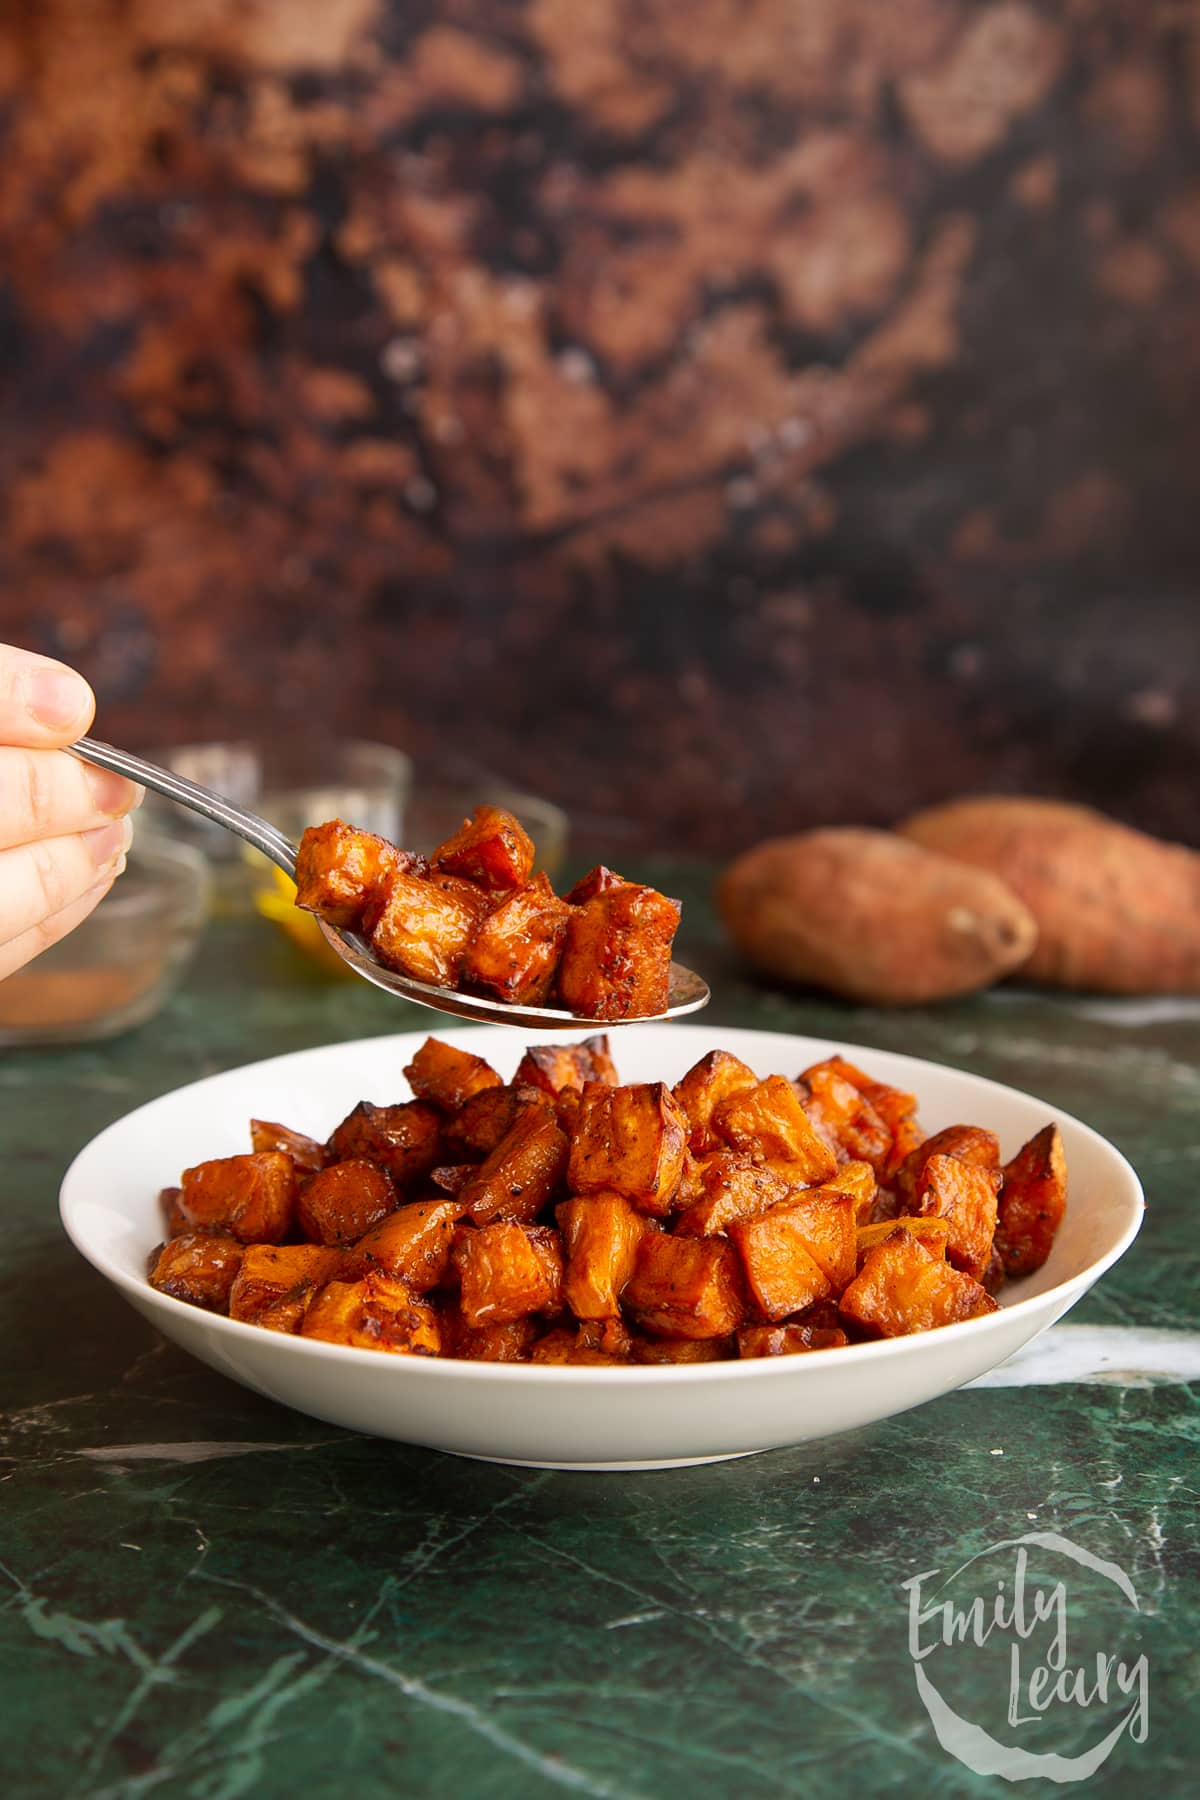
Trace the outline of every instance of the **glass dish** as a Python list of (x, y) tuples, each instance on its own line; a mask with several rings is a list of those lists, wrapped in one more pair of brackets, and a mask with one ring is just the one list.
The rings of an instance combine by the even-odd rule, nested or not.
[(0, 1046), (85, 1042), (115, 1036), (153, 1017), (177, 985), (192, 956), (208, 914), (211, 881), (205, 859), (195, 848), (147, 829), (139, 817), (126, 871), (92, 914), (67, 937), (0, 983)]

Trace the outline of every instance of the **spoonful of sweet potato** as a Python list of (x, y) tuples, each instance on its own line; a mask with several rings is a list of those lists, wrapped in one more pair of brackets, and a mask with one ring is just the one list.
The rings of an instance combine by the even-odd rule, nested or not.
[(105, 743), (83, 737), (71, 748), (79, 759), (127, 776), (242, 837), (297, 882), (296, 905), (314, 914), (328, 943), (356, 973), (387, 991), (442, 1012), (489, 1022), (528, 1025), (642, 1022), (685, 1015), (707, 1004), (710, 990), (700, 977), (670, 959), (680, 915), (680, 903), (599, 866), (561, 898), (543, 873), (533, 875), (534, 845), (516, 818), (501, 808), (483, 806), (427, 858), (337, 820), (307, 828), (298, 847), (267, 821), (200, 785)]

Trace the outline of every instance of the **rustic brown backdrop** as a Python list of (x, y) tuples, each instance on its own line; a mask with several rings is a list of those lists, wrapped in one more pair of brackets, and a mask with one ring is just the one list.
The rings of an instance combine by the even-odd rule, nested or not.
[(1200, 689), (1193, 605), (1200, 569), (1200, 21), (1195, 4), (1098, 0), (328, 0), (10, 0), (0, 14), (0, 628), (80, 663), (99, 687), (104, 730), (131, 743), (323, 725), (393, 737), (428, 759), (463, 751), (593, 815), (632, 818), (640, 838), (723, 853), (769, 830), (837, 819), (879, 820), (958, 788), (1015, 786), (1094, 799), (1143, 824), (1195, 841)]

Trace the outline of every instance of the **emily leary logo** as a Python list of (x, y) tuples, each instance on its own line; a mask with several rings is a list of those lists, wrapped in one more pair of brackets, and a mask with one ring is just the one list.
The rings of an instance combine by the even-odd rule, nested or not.
[[(1016, 1781), (1039, 1778), (1065, 1784), (1093, 1776), (1126, 1734), (1133, 1743), (1144, 1743), (1149, 1730), (1149, 1670), (1144, 1653), (1128, 1659), (1123, 1652), (1132, 1629), (1128, 1614), (1140, 1612), (1135, 1591), (1125, 1571), (1053, 1532), (1032, 1532), (991, 1546), (943, 1577), (937, 1569), (913, 1576), (902, 1584), (909, 1596), (908, 1635), (918, 1691), (942, 1748), (976, 1773)], [(1043, 1746), (1055, 1739), (1071, 1743), (1071, 1754)], [(1095, 1642), (1097, 1635), (1120, 1638), (1116, 1644)]]

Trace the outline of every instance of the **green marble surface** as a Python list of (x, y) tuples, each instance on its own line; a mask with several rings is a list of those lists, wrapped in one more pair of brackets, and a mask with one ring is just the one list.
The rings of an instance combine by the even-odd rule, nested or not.
[[(656, 1474), (592, 1476), (490, 1467), (355, 1436), (279, 1409), (166, 1346), (72, 1251), (56, 1220), (57, 1183), (72, 1154), (99, 1129), (140, 1102), (212, 1071), (293, 1048), (428, 1024), (429, 1018), (358, 985), (325, 982), (271, 929), (252, 921), (213, 925), (184, 989), (157, 1021), (105, 1047), (5, 1054), (0, 1070), (4, 1194), (0, 1217), (0, 1777), (9, 1796), (390, 1796), (740, 1796), (903, 1792), (997, 1793), (1007, 1782), (973, 1773), (941, 1748), (917, 1691), (903, 1582), (1030, 1531), (1055, 1532), (1123, 1569), (1138, 1597), (1136, 1614), (1111, 1584), (1077, 1568), (1067, 1584), (1073, 1649), (1147, 1657), (1150, 1703), (1146, 1741), (1123, 1739), (1085, 1787), (1118, 1796), (1148, 1778), (1162, 1795), (1191, 1793), (1200, 1740), (1195, 1386), (1146, 1374), (967, 1390), (857, 1434), (732, 1463)], [(716, 983), (708, 1024), (808, 1031), (952, 1062), (1028, 1089), (1093, 1123), (1129, 1155), (1146, 1183), (1150, 1212), (1138, 1243), (1071, 1317), (1102, 1329), (1160, 1328), (1163, 1345), (1189, 1347), (1200, 1277), (1192, 1194), (1200, 1167), (1200, 1006), (1106, 1005), (1009, 992), (941, 1009), (895, 1015), (766, 992), (730, 962), (711, 923), (702, 873), (670, 868), (665, 879), (686, 898), (686, 955)], [(963, 1714), (1002, 1737), (1008, 1675), (991, 1651), (939, 1651), (942, 1686)], [(1068, 1756), (1095, 1742), (1128, 1704), (1054, 1707), (1024, 1733), (1034, 1748)]]

